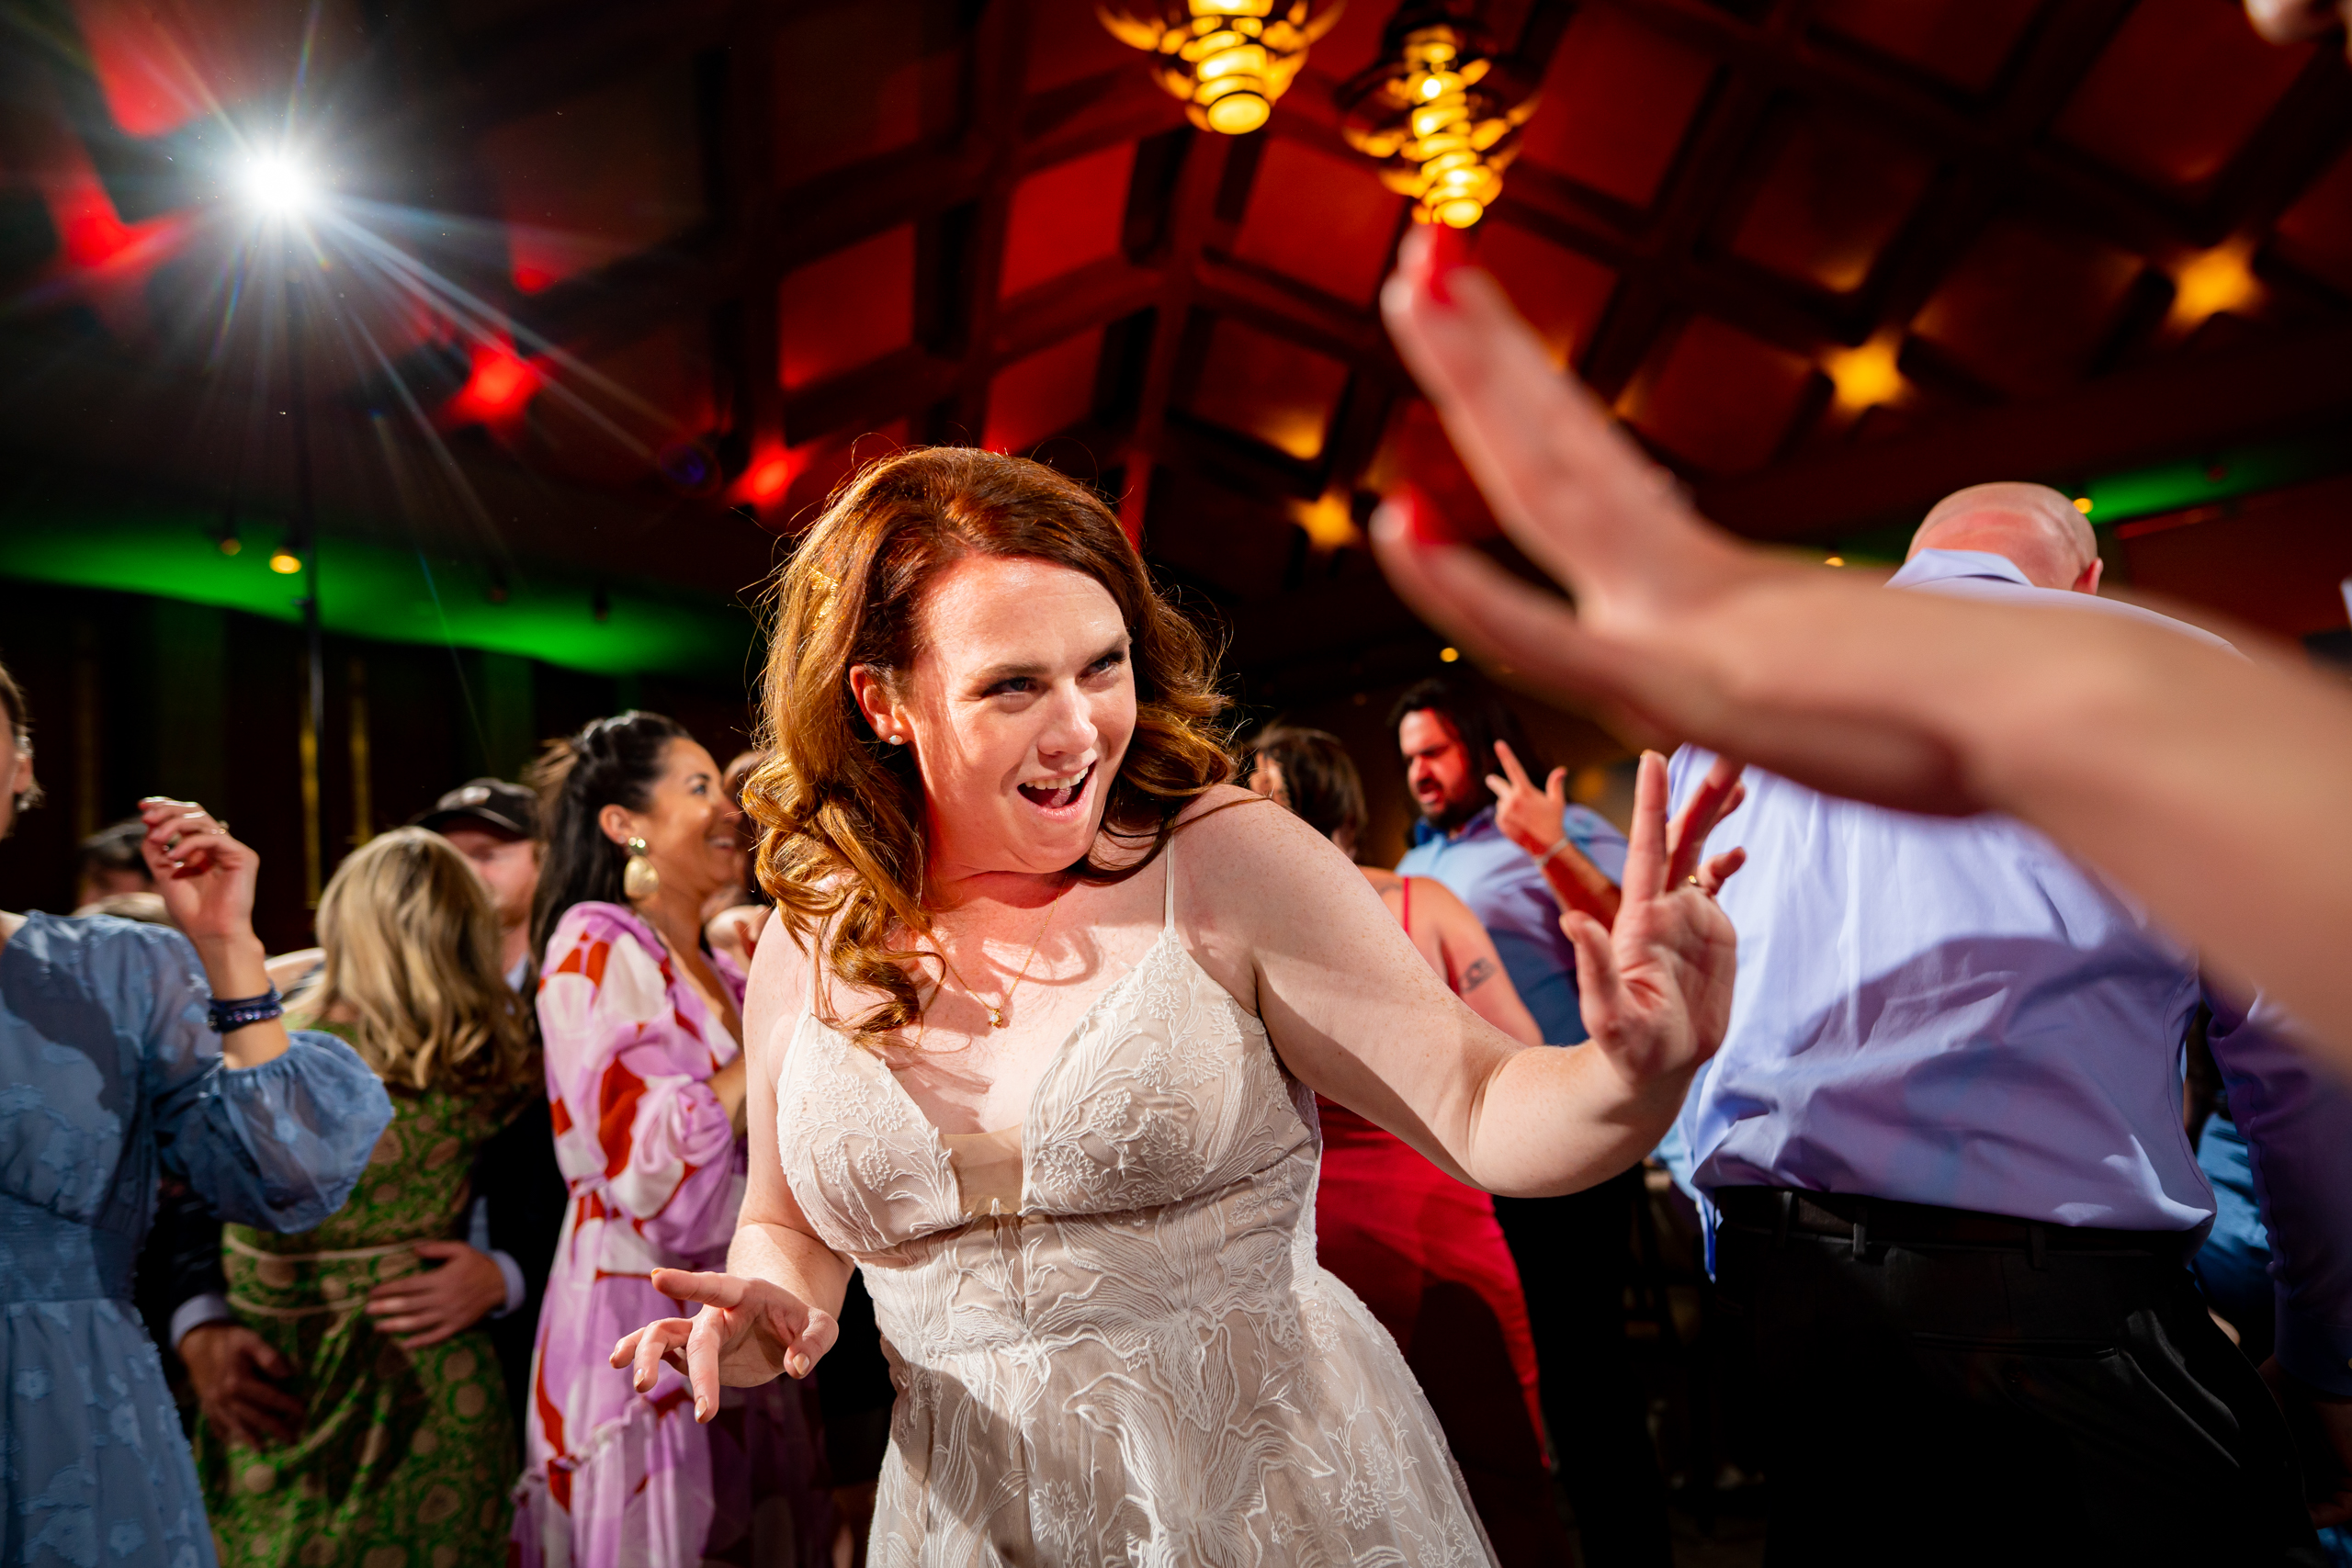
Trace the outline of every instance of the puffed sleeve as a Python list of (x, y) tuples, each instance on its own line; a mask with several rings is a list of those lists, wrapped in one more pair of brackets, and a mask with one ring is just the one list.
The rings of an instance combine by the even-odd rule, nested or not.
[(221, 1040), (208, 1026), (209, 987), (192, 946), (175, 931), (147, 926), (137, 940), (147, 962), (119, 973), (119, 985), (150, 988), (144, 1039), (146, 1090), (164, 1169), (187, 1180), (225, 1220), (292, 1234), (313, 1228), (343, 1206), (390, 1120), (391, 1105), (383, 1084), (349, 1046), (327, 1034), (292, 1030), (286, 1052), (254, 1068), (232, 1068), (223, 1064)]
[(733, 1235), (743, 1187), (731, 1121), (707, 1080), (718, 1064), (681, 1019), (659, 961), (635, 933), (593, 904), (568, 910), (548, 942), (549, 967), (537, 998), (560, 1160), (568, 1177), (599, 1190), (605, 1209), (625, 1216), (652, 1247), (672, 1255), (704, 1254), (725, 1247)]

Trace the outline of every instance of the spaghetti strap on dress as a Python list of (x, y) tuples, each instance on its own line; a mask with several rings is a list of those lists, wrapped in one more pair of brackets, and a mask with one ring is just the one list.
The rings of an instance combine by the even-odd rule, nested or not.
[(819, 1235), (864, 1269), (899, 1389), (870, 1547), (876, 1568), (991, 1564), (1488, 1564), (1492, 1558), (1432, 1413), (1388, 1334), (1316, 1258), (1313, 1204), (1320, 1142), (1312, 1094), (1284, 1073), (1262, 1026), (1191, 957), (1175, 926), (1172, 866), (1163, 929), (1137, 965), (1101, 994), (1045, 1071), (1018, 1131), (1016, 1201), (992, 1213), (967, 1213), (956, 1156), (882, 1060), (807, 1012), (797, 1021), (778, 1081), (780, 1153), (788, 1185)]

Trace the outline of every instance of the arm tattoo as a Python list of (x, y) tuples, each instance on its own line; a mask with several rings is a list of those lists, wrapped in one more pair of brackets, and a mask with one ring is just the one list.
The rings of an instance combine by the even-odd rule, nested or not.
[(1461, 978), (1460, 990), (1465, 992), (1478, 987), (1492, 978), (1497, 972), (1497, 965), (1491, 961), (1482, 957), (1474, 960), (1464, 971)]

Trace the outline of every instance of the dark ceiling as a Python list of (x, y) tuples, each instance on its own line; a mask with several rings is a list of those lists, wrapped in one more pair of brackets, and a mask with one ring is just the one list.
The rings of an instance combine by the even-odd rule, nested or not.
[[(1407, 474), (1472, 505), (1379, 324), (1373, 299), (1409, 211), (1340, 137), (1333, 88), (1374, 60), (1394, 0), (1353, 0), (1260, 134), (1197, 132), (1083, 1), (585, 4), (502, 0), (20, 0), (10, 8), (0, 141), (0, 442), (46, 498), (164, 493), (256, 516), (288, 504), (290, 397), (307, 400), (322, 526), (737, 592), (857, 458), (905, 441), (969, 441), (1037, 455), (1106, 485), (1163, 571), (1230, 623), (1233, 661), (1263, 693), (1341, 689), (1425, 642), (1350, 540), (1377, 491)], [(2332, 45), (2266, 46), (2228, 0), (1491, 0), (1467, 6), (1543, 88), (1478, 248), (1540, 333), (1721, 521), (1762, 538), (1826, 541), (1905, 518), (1951, 487), (1993, 477), (2075, 478), (2252, 437), (2342, 430), (2352, 403), (2352, 78)], [(275, 261), (225, 191), (238, 147), (273, 141), (299, 73), (294, 133), (333, 181), (335, 214), (296, 268), (304, 369), (288, 378)]]

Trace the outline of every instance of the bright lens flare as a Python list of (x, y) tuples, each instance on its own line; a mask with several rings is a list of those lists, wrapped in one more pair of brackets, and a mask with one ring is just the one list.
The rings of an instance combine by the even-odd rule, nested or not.
[(316, 190), (309, 172), (291, 157), (282, 152), (255, 155), (243, 167), (241, 183), (247, 201), (265, 215), (281, 218), (297, 216), (311, 203)]

